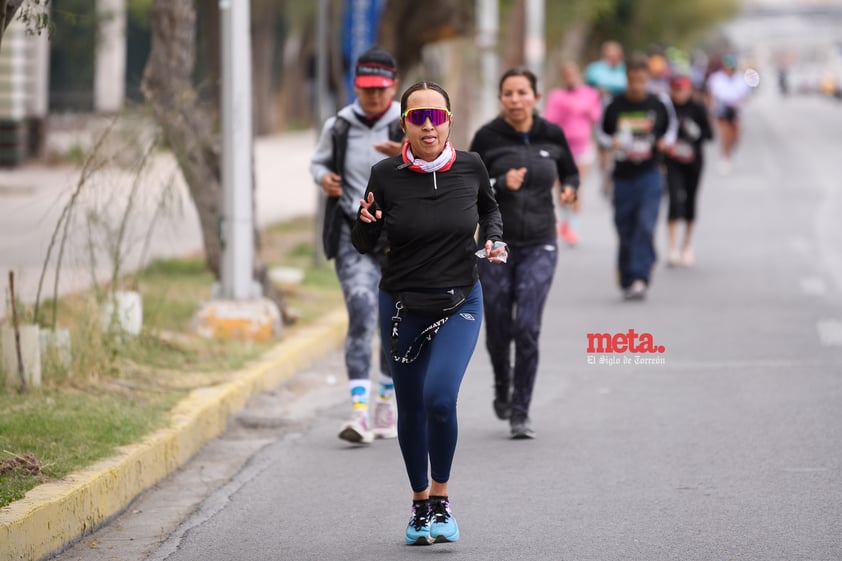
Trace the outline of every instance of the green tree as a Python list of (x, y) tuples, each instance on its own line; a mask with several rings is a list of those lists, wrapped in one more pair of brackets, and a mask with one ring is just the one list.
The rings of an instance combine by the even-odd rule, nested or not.
[[(546, 21), (547, 67), (550, 71), (545, 83), (546, 88), (558, 80), (553, 70), (563, 61), (570, 60), (584, 64), (599, 57), (600, 45), (606, 40), (618, 40), (627, 51), (644, 50), (653, 45), (671, 45), (686, 49), (697, 43), (718, 23), (734, 16), (738, 9), (738, 0), (593, 0), (566, 0), (562, 2), (546, 1)], [(505, 67), (523, 64), (524, 0), (500, 0), (501, 20), (500, 53)]]
[(685, 49), (694, 45), (718, 23), (733, 17), (737, 14), (739, 7), (737, 0), (683, 0), (679, 2), (671, 0), (612, 0), (613, 9), (604, 13), (594, 21), (589, 46), (591, 54), (595, 55), (601, 41), (609, 39), (617, 40), (628, 50), (644, 50), (653, 45), (670, 45)]
[(52, 6), (54, 23), (50, 45), (49, 84), (51, 109), (59, 111), (92, 111), (94, 102), (94, 85), (96, 51), (98, 36), (97, 30), (100, 23), (97, 13), (95, 0), (56, 0)]
[(152, 0), (127, 0), (127, 10), (131, 17), (133, 17), (136, 21), (141, 22), (148, 28), (150, 21), (150, 13), (152, 4)]

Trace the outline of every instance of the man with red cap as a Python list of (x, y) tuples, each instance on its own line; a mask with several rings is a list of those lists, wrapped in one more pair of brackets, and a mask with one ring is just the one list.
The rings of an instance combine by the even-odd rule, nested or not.
[(324, 217), (323, 240), (325, 256), (333, 260), (342, 289), (349, 319), (345, 345), (345, 359), (352, 409), (351, 418), (340, 427), (339, 438), (355, 444), (370, 444), (374, 438), (393, 438), (397, 436), (394, 390), (389, 368), (389, 360), (381, 348), (379, 382), (373, 417), (369, 419), (369, 397), (371, 390), (372, 343), (377, 324), (379, 284), (386, 247), (364, 255), (359, 253), (351, 243), (350, 232), (368, 181), (372, 165), (383, 159), (401, 153), (403, 135), (400, 125), (400, 104), (393, 100), (398, 86), (396, 62), (391, 54), (378, 47), (373, 47), (360, 55), (356, 63), (354, 89), (357, 99), (325, 122), (310, 167), (311, 174), (328, 198)]

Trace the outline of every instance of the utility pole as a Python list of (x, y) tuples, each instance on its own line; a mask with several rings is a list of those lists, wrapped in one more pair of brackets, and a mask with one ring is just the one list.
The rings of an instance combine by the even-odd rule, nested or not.
[(94, 81), (94, 109), (99, 112), (112, 113), (117, 113), (124, 107), (125, 93), (126, 60), (127, 44), (126, 31), (127, 11), (126, 0), (96, 0), (96, 8), (98, 19), (101, 23), (98, 28)]
[(546, 45), (545, 44), (545, 0), (526, 0), (526, 14), (524, 54), (526, 66), (533, 71), (540, 81), (544, 81), (544, 72)]
[(477, 126), (490, 120), (497, 112), (497, 82), (499, 71), (499, 63), (497, 51), (499, 23), (499, 0), (476, 0), (476, 43), (480, 51), (481, 61), (480, 65), (481, 77), (479, 112), (476, 117), (479, 122)]
[(221, 35), (221, 95), (222, 141), (221, 175), (223, 195), (223, 208), (220, 232), (222, 248), (220, 283), (214, 287), (213, 300), (200, 306), (193, 320), (194, 330), (201, 336), (209, 338), (232, 339), (268, 342), (282, 331), (280, 311), (274, 302), (262, 297), (262, 289), (254, 279), (253, 159), (252, 94), (252, 66), (250, 32), (250, 3), (246, 0), (219, 0)]
[(220, 0), (221, 44), (221, 80), (222, 148), (223, 220), (221, 231), (223, 244), (221, 275), (222, 298), (233, 300), (246, 300), (259, 297), (255, 292), (256, 284), (253, 279), (254, 251), (252, 184), (252, 109), (250, 23), (250, 5), (248, 1), (236, 0)]
[[(328, 58), (327, 54), (328, 42), (328, 0), (318, 0), (316, 30), (316, 92), (315, 113), (317, 134), (320, 134), (325, 121), (329, 117), (327, 104), (330, 96), (328, 89)], [(314, 264), (321, 265), (325, 260), (322, 239), (322, 235), (326, 197), (320, 188), (314, 190), (317, 201), (316, 223), (314, 231)]]

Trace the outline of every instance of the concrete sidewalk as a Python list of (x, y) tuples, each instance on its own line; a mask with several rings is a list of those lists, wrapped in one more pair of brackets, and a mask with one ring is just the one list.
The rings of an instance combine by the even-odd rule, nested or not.
[[(79, 179), (79, 169), (68, 165), (51, 166), (28, 164), (17, 169), (0, 171), (0, 271), (5, 279), (10, 269), (16, 272), (16, 286), (23, 302), (33, 302), (53, 230)], [(202, 252), (202, 242), (197, 213), (174, 159), (168, 152), (155, 156), (141, 179), (142, 183), (129, 220), (123, 255), (126, 273), (139, 268), (153, 259), (184, 256)], [(96, 173), (83, 190), (73, 216), (60, 273), (59, 295), (82, 290), (90, 285), (93, 269), (99, 280), (109, 279), (114, 260), (108, 255), (111, 240), (126, 206), (135, 175), (126, 169), (106, 168)], [(258, 138), (255, 142), (256, 218), (260, 227), (301, 216), (311, 216), (317, 211), (318, 191), (309, 174), (309, 163), (317, 138), (313, 129)], [(90, 144), (90, 132), (56, 132), (52, 141), (59, 152)], [(57, 247), (46, 270), (45, 287), (53, 287)], [(0, 298), (0, 320), (5, 316), (5, 298)], [(96, 250), (93, 268), (89, 248), (92, 244)], [(154, 231), (149, 232), (150, 224), (154, 224)]]

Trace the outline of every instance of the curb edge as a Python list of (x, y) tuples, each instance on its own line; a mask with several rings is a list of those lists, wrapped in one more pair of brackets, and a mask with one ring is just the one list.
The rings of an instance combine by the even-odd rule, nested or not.
[(221, 385), (194, 389), (170, 411), (170, 425), (147, 436), (141, 443), (120, 447), (115, 455), (57, 481), (39, 485), (28, 492), (25, 497), (0, 510), (0, 559), (12, 561), (36, 561), (54, 553), (94, 530), (129, 505), (136, 496), (183, 465), (209, 441), (224, 432), (229, 416), (243, 408), (250, 398), (287, 380), (298, 370), (341, 343), (347, 329), (347, 316), (344, 308), (328, 314), (290, 339), (281, 341), (254, 364), (245, 367), (234, 380)]

